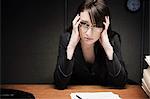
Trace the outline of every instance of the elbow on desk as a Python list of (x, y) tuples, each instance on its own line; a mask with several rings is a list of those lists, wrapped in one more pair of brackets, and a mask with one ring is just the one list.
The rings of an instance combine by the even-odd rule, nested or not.
[(54, 84), (56, 89), (63, 90), (67, 88), (67, 86), (66, 81), (61, 79), (57, 76), (55, 74), (54, 79)]
[(117, 75), (109, 75), (108, 79), (110, 80), (112, 85), (117, 88), (125, 88), (125, 86), (127, 82), (128, 77), (128, 73), (126, 71), (122, 70), (123, 71), (119, 71), (121, 72)]
[[(113, 87), (118, 88), (120, 89), (125, 88), (125, 86), (127, 82), (127, 75), (119, 75), (116, 77), (109, 76), (108, 79), (107, 84), (111, 86), (115, 86)], [(57, 75), (56, 74), (55, 72), (54, 76), (54, 80), (55, 88), (61, 90), (67, 89), (68, 83), (67, 83), (69, 79), (70, 78), (66, 79), (68, 78), (63, 78)]]
[(67, 89), (67, 86), (63, 84), (59, 83), (59, 84), (55, 82), (54, 85), (55, 83), (55, 88), (61, 90)]
[(125, 88), (126, 82), (124, 81), (114, 81), (113, 83), (114, 87), (121, 89)]
[(117, 77), (113, 79), (112, 80), (113, 85), (117, 88), (125, 88), (125, 86), (127, 82), (127, 77), (125, 75), (124, 77), (118, 78)]
[(54, 82), (55, 88), (61, 90), (63, 90), (67, 88), (67, 84), (62, 81), (62, 80), (55, 79)]
[(54, 73), (54, 77), (53, 75), (54, 79), (54, 84), (56, 89), (63, 90), (67, 88), (67, 83), (69, 79), (70, 78), (66, 78), (62, 75), (61, 74), (57, 68)]

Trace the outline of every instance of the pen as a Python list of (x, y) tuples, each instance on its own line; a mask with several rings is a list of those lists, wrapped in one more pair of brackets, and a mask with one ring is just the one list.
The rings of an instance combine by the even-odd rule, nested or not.
[(77, 98), (82, 99), (80, 96), (76, 95), (76, 97), (79, 97)]

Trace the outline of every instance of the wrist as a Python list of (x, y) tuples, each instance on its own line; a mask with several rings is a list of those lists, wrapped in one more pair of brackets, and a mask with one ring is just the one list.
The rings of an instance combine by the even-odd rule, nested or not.
[(71, 60), (73, 55), (74, 51), (75, 48), (71, 46), (67, 46), (67, 52), (66, 50), (67, 54), (67, 59)]
[(113, 52), (114, 54), (113, 48), (114, 47), (110, 46), (106, 48), (104, 48), (104, 49), (109, 60), (113, 60)]
[(107, 44), (108, 46), (109, 42), (109, 39), (107, 33), (102, 33), (100, 39), (99, 40), (102, 46), (105, 46)]
[(71, 41), (73, 42), (70, 41), (67, 47), (67, 49), (75, 49), (76, 45), (76, 42)]

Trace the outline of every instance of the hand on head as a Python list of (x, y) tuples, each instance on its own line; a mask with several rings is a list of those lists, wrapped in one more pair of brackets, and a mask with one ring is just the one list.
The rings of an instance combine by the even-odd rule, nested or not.
[(69, 43), (67, 47), (67, 59), (71, 60), (76, 46), (78, 43), (80, 39), (78, 25), (79, 27), (80, 20), (81, 22), (80, 17), (78, 13), (77, 15), (74, 19), (72, 23), (73, 27), (71, 37)]
[(108, 29), (110, 23), (109, 16), (105, 16), (105, 22), (103, 22), (104, 26), (104, 29), (102, 33), (106, 33)]
[(99, 40), (101, 44), (107, 41), (108, 41), (108, 35), (107, 31), (110, 24), (109, 16), (105, 16), (105, 22), (103, 22), (104, 26), (104, 28), (99, 39)]
[(75, 48), (80, 39), (79, 32), (79, 28), (78, 27), (80, 23), (81, 19), (80, 21), (80, 17), (78, 13), (77, 15), (74, 19), (72, 23), (73, 27), (71, 36), (70, 40), (69, 45), (70, 46), (74, 48)]

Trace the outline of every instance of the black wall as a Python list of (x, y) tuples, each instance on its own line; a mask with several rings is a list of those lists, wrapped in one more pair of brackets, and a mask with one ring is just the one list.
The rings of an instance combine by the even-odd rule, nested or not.
[[(142, 37), (143, 35), (143, 51), (142, 49), (143, 53), (144, 54), (142, 54), (144, 58), (145, 56), (146, 55), (150, 55), (150, 30), (149, 32), (150, 27), (149, 23), (150, 23), (149, 17), (150, 5), (149, 7), (150, 3), (149, 0), (144, 0), (146, 1), (142, 4), (146, 5), (143, 7), (143, 18), (141, 19), (143, 19), (142, 23), (143, 21), (142, 25), (143, 23), (142, 31), (143, 29), (142, 35), (143, 33)], [(147, 64), (143, 59), (144, 68), (147, 68), (148, 65)]]
[[(70, 25), (75, 15), (78, 6), (81, 0), (54, 0), (53, 2), (50, 0), (3, 0), (2, 3), (2, 46), (2, 83), (52, 83), (53, 79), (53, 73), (55, 68), (58, 51), (58, 47), (59, 37), (60, 33), (63, 33), (66, 28)], [(137, 82), (139, 82), (141, 78), (141, 74), (143, 66), (143, 62), (142, 60), (145, 53), (150, 55), (150, 43), (144, 43), (146, 42), (150, 42), (149, 38), (143, 39), (149, 35), (149, 28), (143, 28), (144, 23), (148, 25), (150, 24), (142, 19), (145, 18), (144, 11), (145, 13), (145, 3), (141, 3), (144, 5), (138, 12), (134, 13), (129, 12), (126, 7), (126, 0), (110, 0), (108, 3), (110, 8), (112, 19), (112, 28), (121, 35), (122, 41), (122, 52), (125, 63), (129, 74), (129, 78)], [(150, 8), (147, 4), (146, 9)], [(149, 10), (146, 10), (146, 13), (149, 13)], [(146, 0), (142, 2), (149, 2)], [(150, 17), (146, 17), (148, 19)]]
[[(1, 30), (0, 33), (0, 52), (1, 52), (2, 47), (1, 49), (2, 44), (1, 46), (2, 41), (1, 43), (2, 38), (1, 40), (1, 33), (2, 35)], [(2, 57), (1, 59), (2, 54), (0, 53), (0, 71), (1, 71), (1, 65), (2, 67), (1, 62)], [(1, 16), (1, 12), (0, 13), (0, 22), (1, 24), (1, 18), (2, 20)], [(1, 27), (3, 26), (0, 24), (0, 30), (3, 29)], [(1, 79), (1, 73), (0, 74), (0, 79)], [(0, 5), (1, 5), (1, 0), (0, 1)], [(1, 10), (1, 8), (0, 6), (0, 12)], [(0, 81), (1, 81), (1, 80), (0, 80)]]
[(4, 48), (3, 53), (4, 55), (2, 69), (2, 82), (7, 83), (48, 83), (52, 82), (52, 75), (55, 67), (57, 55), (58, 44), (59, 34), (63, 32), (64, 32), (64, 1), (62, 0), (54, 0), (52, 3), (51, 0), (4, 0), (3, 3), (4, 8), (3, 9), (4, 19), (3, 46)]

